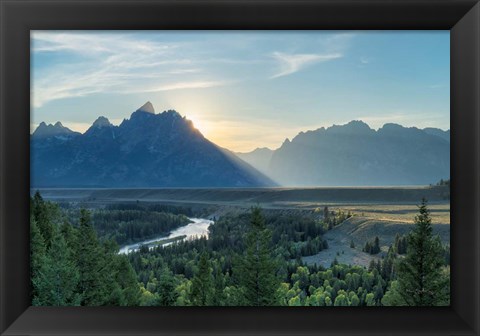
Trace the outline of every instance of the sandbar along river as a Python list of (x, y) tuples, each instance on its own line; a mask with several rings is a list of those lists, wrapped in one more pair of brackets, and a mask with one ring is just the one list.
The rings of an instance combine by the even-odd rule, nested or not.
[[(166, 239), (173, 238), (185, 235), (186, 237), (183, 239), (195, 239), (204, 236), (208, 237), (208, 228), (213, 222), (212, 220), (200, 218), (188, 218), (193, 222), (181, 227), (174, 230), (167, 236), (158, 237), (133, 244), (124, 246), (119, 249), (119, 254), (127, 254), (131, 252), (137, 251), (141, 245), (147, 245), (153, 243), (162, 239)], [(162, 245), (168, 245), (168, 243)]]

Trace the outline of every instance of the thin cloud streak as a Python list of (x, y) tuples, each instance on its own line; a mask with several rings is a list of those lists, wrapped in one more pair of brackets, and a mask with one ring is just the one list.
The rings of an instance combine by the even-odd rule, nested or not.
[(164, 52), (176, 48), (178, 44), (170, 44), (154, 42), (146, 39), (142, 40), (134, 39), (126, 34), (104, 34), (101, 32), (90, 33), (66, 32), (34, 31), (31, 35), (33, 43), (33, 52), (37, 53), (54, 52), (70, 52), (84, 55), (107, 54), (117, 54), (121, 51), (126, 51), (148, 53), (156, 53)]
[[(190, 82), (181, 82), (168, 84), (150, 88), (145, 88), (137, 92), (155, 92), (168, 91), (186, 89), (198, 89), (215, 87), (227, 85), (232, 82), (222, 81), (194, 81)], [(129, 90), (128, 92), (134, 92), (136, 91)]]
[(277, 78), (293, 74), (303, 69), (316, 63), (329, 61), (343, 57), (343, 55), (339, 53), (329, 54), (288, 54), (279, 52), (275, 52), (272, 56), (279, 62), (280, 72), (272, 76), (271, 79)]

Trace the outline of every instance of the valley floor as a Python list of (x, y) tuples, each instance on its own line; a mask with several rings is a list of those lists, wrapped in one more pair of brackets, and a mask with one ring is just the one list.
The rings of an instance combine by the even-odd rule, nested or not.
[[(435, 235), (439, 234), (442, 241), (447, 244), (450, 239), (450, 202), (445, 199), (445, 189), (437, 187), (391, 187), (343, 188), (301, 188), (203, 189), (39, 189), (45, 199), (60, 202), (75, 203), (89, 207), (101, 207), (114, 203), (128, 203), (132, 202), (186, 205), (196, 210), (196, 215), (210, 219), (218, 218), (229, 213), (243, 213), (249, 210), (251, 206), (259, 205), (266, 211), (289, 213), (293, 214), (298, 212), (321, 216), (326, 205), (330, 211), (340, 210), (350, 212), (353, 216), (327, 232), (324, 236), (328, 243), (329, 248), (314, 255), (303, 257), (304, 262), (329, 267), (335, 258), (341, 263), (368, 266), (371, 260), (381, 259), (386, 253), (396, 234), (405, 235), (410, 231), (422, 197), (428, 198)], [(364, 244), (379, 236), (381, 251), (378, 255), (371, 255), (362, 251)], [(355, 247), (350, 247), (352, 240)]]

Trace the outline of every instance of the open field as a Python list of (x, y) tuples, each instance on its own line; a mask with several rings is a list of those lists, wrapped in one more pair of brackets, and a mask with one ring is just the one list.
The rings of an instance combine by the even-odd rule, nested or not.
[[(395, 213), (391, 214), (384, 212), (381, 220), (375, 217), (355, 216), (348, 219), (325, 234), (324, 237), (329, 244), (329, 248), (313, 256), (304, 257), (303, 260), (308, 263), (316, 263), (325, 267), (329, 267), (336, 257), (340, 263), (368, 266), (372, 259), (379, 259), (386, 254), (388, 248), (394, 241), (396, 234), (405, 235), (411, 230), (413, 223), (413, 219), (416, 214), (415, 209), (408, 213), (403, 213), (400, 218), (411, 218), (411, 220), (395, 220), (400, 217)], [(450, 237), (449, 213), (441, 212), (439, 216), (435, 210), (432, 213), (433, 233), (439, 235), (443, 243), (449, 243)], [(382, 252), (375, 256), (361, 251), (366, 242), (373, 240), (377, 235), (379, 238)], [(351, 248), (350, 244), (352, 239), (356, 248)]]
[[(350, 211), (355, 215), (326, 233), (324, 237), (328, 241), (329, 249), (322, 251), (316, 255), (302, 258), (306, 263), (316, 263), (328, 268), (335, 258), (341, 263), (362, 265), (367, 267), (372, 259), (379, 259), (387, 252), (388, 248), (394, 241), (396, 234), (405, 235), (411, 230), (418, 209), (416, 205), (402, 204), (381, 205), (376, 203), (368, 205), (345, 205), (340, 208), (345, 211)], [(434, 233), (439, 235), (444, 244), (450, 242), (450, 203), (435, 203), (429, 205)], [(382, 252), (375, 256), (361, 251), (367, 241), (373, 240), (377, 235), (379, 238)], [(356, 248), (350, 248), (350, 244), (352, 239)]]
[(51, 200), (69, 202), (111, 203), (118, 202), (165, 202), (193, 204), (214, 204), (240, 206), (260, 204), (267, 208), (303, 208), (310, 209), (323, 205), (346, 204), (408, 204), (413, 205), (419, 203), (422, 197), (426, 197), (431, 203), (439, 202), (444, 204), (448, 189), (443, 187), (414, 186), (416, 187), (347, 187), (305, 188), (201, 188), (191, 189), (187, 188), (167, 189), (57, 189), (53, 188), (45, 189), (38, 189), (44, 198)]

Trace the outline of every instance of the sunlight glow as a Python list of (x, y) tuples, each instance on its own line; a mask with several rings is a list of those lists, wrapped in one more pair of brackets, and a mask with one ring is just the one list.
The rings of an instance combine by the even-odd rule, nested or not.
[(197, 116), (193, 114), (187, 113), (186, 112), (185, 116), (188, 120), (192, 121), (193, 125), (194, 129), (195, 128), (202, 133), (204, 137), (208, 137), (209, 130), (210, 128), (208, 123)]

